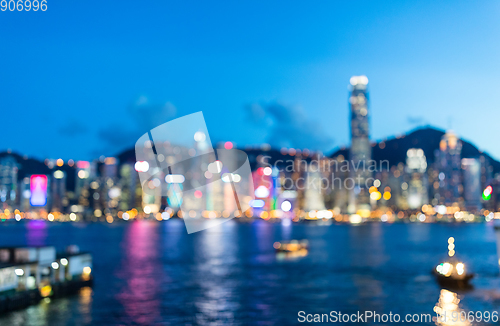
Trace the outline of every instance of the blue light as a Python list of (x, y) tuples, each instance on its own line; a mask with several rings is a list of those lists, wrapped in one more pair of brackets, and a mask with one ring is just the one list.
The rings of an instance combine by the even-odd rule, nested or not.
[(265, 203), (264, 200), (256, 199), (257, 200), (252, 200), (250, 204), (251, 204), (252, 207), (256, 208), (260, 208), (264, 207)]

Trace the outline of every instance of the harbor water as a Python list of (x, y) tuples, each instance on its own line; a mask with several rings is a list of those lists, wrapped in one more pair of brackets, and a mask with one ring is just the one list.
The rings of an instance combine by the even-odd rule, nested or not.
[[(69, 297), (42, 301), (37, 305), (0, 316), (0, 325), (187, 325), (223, 324), (244, 325), (249, 324), (272, 325), (297, 324), (299, 311), (312, 314), (332, 312), (353, 313), (370, 310), (382, 314), (435, 314), (434, 310), (443, 294), (430, 271), (447, 255), (447, 239), (454, 236), (456, 254), (475, 275), (472, 290), (455, 293), (460, 311), (471, 312), (500, 311), (500, 280), (495, 232), (491, 224), (368, 223), (359, 225), (306, 223), (296, 224), (271, 223), (259, 220), (247, 223), (231, 221), (198, 233), (188, 235), (182, 220), (170, 220), (165, 222), (141, 221), (105, 224), (52, 223), (37, 221), (3, 224), (0, 228), (0, 246), (28, 246), (51, 245), (62, 251), (69, 243), (93, 254), (94, 286)], [(278, 256), (273, 246), (276, 241), (308, 239), (308, 253), (299, 257)]]

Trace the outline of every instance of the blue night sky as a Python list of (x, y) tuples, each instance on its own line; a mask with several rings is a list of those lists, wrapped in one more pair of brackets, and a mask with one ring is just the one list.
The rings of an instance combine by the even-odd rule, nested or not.
[(461, 136), (500, 159), (500, 144), (495, 136), (499, 119), (498, 82), (500, 74), (500, 2), (496, 1), (410, 1), (405, 2), (345, 1), (308, 2), (304, 1), (228, 1), (224, 3), (209, 1), (142, 1), (48, 0), (48, 12), (0, 12), (0, 104), (2, 120), (0, 150), (8, 149), (39, 158), (91, 159), (101, 155), (113, 155), (133, 145), (139, 136), (161, 123), (192, 112), (203, 111), (212, 141), (230, 140), (242, 145), (267, 142), (273, 145), (317, 149), (327, 152), (349, 142), (348, 108), (348, 82), (352, 75), (365, 74), (369, 77), (371, 128), (372, 139), (378, 140), (428, 124), (444, 129), (451, 127)]

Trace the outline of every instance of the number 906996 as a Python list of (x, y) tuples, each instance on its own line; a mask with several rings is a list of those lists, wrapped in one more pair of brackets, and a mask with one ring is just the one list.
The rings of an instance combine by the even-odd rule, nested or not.
[(3, 11), (46, 11), (48, 7), (47, 6), (47, 0), (0, 0), (0, 10)]

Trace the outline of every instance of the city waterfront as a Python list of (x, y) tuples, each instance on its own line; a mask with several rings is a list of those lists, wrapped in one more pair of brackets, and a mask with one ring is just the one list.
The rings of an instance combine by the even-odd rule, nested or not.
[[(447, 238), (455, 237), (456, 253), (475, 274), (472, 291), (458, 292), (460, 312), (500, 311), (500, 281), (494, 229), (491, 223), (456, 224), (426, 223), (365, 223), (360, 225), (303, 223), (271, 223), (260, 220), (244, 223), (232, 220), (199, 233), (188, 235), (182, 220), (172, 220), (161, 223), (150, 221), (134, 221), (130, 223), (51, 223), (40, 221), (5, 224), (1, 232), (0, 245), (52, 245), (61, 250), (68, 244), (75, 244), (94, 254), (93, 272), (95, 281), (92, 289), (86, 287), (77, 295), (66, 298), (46, 300), (37, 305), (1, 316), (0, 325), (108, 325), (233, 324), (298, 324), (298, 312), (323, 313), (338, 311), (344, 313), (371, 310), (381, 314), (435, 314), (434, 309), (443, 293), (430, 271), (447, 255)], [(293, 239), (309, 241), (308, 255), (300, 257), (279, 257), (273, 247), (274, 242)]]

